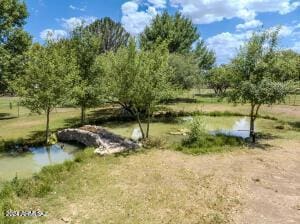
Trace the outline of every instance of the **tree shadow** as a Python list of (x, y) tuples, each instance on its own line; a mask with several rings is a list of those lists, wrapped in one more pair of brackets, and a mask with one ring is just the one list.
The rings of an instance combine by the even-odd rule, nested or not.
[(200, 97), (204, 97), (217, 98), (218, 96), (214, 93), (197, 93), (199, 94), (194, 94), (195, 96)]
[(119, 158), (117, 157), (121, 157), (125, 158), (129, 156), (140, 154), (147, 154), (149, 150), (147, 150), (143, 148), (138, 148), (140, 149), (128, 149), (122, 152), (114, 153), (113, 156)]
[(198, 100), (197, 99), (189, 98), (172, 98), (174, 99), (170, 99), (164, 100), (160, 103), (165, 104), (169, 104), (184, 103), (198, 103)]
[(272, 145), (267, 143), (263, 143), (260, 141), (264, 140), (268, 140), (277, 139), (281, 137), (270, 133), (265, 133), (259, 132), (257, 133), (256, 134), (256, 139), (257, 139), (255, 143), (252, 143), (250, 140), (250, 138), (247, 139), (248, 144), (247, 144), (249, 148), (253, 149), (254, 148), (258, 148), (264, 150), (266, 150), (272, 147)]
[(0, 120), (8, 120), (13, 119), (18, 117), (14, 116), (13, 116), (9, 113), (0, 113)]
[(300, 121), (297, 121), (293, 122), (288, 122), (289, 125), (297, 131), (300, 131)]

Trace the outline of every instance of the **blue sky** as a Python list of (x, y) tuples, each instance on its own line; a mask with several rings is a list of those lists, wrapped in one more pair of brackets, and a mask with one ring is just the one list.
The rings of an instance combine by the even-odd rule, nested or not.
[(262, 27), (271, 28), (281, 25), (280, 35), (282, 48), (289, 48), (294, 50), (300, 52), (300, 0), (25, 0), (30, 14), (25, 28), (33, 36), (35, 41), (42, 42), (49, 32), (56, 38), (64, 37), (75, 27), (83, 23), (88, 24), (98, 18), (108, 16), (122, 23), (126, 30), (133, 35), (138, 35), (151, 21), (153, 17), (164, 10), (174, 13), (177, 10), (191, 19), (195, 25), (197, 25), (202, 38), (206, 40), (208, 46), (216, 52), (218, 63), (225, 63), (234, 56), (238, 48), (250, 36), (252, 32)]

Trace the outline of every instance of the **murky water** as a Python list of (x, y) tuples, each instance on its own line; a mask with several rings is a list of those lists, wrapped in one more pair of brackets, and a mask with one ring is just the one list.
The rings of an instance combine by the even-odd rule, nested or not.
[(245, 139), (249, 137), (250, 135), (250, 130), (249, 132), (250, 126), (250, 124), (246, 117), (236, 121), (232, 128), (233, 129), (226, 130), (228, 129), (222, 129), (211, 132), (214, 134), (218, 134), (218, 133), (230, 136), (240, 137)]
[(64, 161), (73, 159), (74, 155), (80, 147), (78, 146), (66, 144), (62, 147), (58, 144), (48, 147), (38, 147), (30, 148), (31, 152), (22, 154), (10, 153), (0, 154), (0, 182), (2, 181), (9, 180), (13, 178), (17, 175), (19, 177), (29, 177), (34, 173), (39, 171), (42, 167), (53, 164), (63, 163)]

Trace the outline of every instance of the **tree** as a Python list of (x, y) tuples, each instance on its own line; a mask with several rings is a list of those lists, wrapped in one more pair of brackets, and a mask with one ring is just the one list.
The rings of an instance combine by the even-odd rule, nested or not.
[(273, 71), (272, 72), (277, 80), (282, 81), (286, 81), (290, 80), (295, 81), (300, 81), (300, 54), (297, 53), (291, 50), (283, 50), (277, 52), (276, 63), (274, 63)]
[(28, 54), (29, 60), (26, 69), (26, 75), (20, 77), (13, 83), (14, 89), (21, 98), (21, 103), (32, 111), (39, 113), (44, 112), (46, 115), (46, 132), (45, 130), (46, 143), (49, 143), (49, 130), (50, 114), (53, 109), (59, 105), (62, 105), (68, 98), (69, 93), (72, 89), (73, 85), (76, 85), (77, 75), (78, 72), (74, 55), (60, 43), (47, 43), (46, 46), (41, 46), (37, 44), (33, 46)]
[(265, 31), (261, 33), (255, 33), (244, 47), (241, 48), (237, 56), (233, 59), (232, 64), (234, 75), (234, 80), (232, 86), (232, 90), (229, 95), (230, 102), (239, 103), (250, 103), (251, 108), (250, 113), (250, 136), (254, 144), (255, 140), (255, 121), (258, 115), (261, 105), (266, 104), (270, 105), (284, 100), (290, 90), (289, 83), (287, 83), (276, 80), (272, 71), (277, 58), (278, 30), (276, 31)]
[(182, 16), (178, 11), (174, 16), (170, 15), (165, 10), (165, 12), (156, 16), (150, 25), (146, 27), (140, 38), (141, 40), (141, 44), (142, 48), (148, 50), (164, 42), (167, 43), (167, 46), (170, 53), (186, 53), (190, 51), (192, 45), (199, 37), (196, 26), (194, 26), (191, 20)]
[(172, 79), (172, 83), (177, 86), (184, 89), (190, 89), (194, 87), (196, 82), (197, 82), (197, 76), (199, 76), (199, 70), (197, 62), (193, 54), (187, 54), (183, 55), (174, 53), (176, 54), (170, 54), (169, 61), (170, 66), (172, 67), (174, 71), (174, 75)]
[[(170, 79), (172, 71), (168, 64), (168, 53), (165, 46), (158, 46), (155, 50), (147, 51), (137, 51), (134, 40), (131, 40), (128, 47), (122, 47), (116, 52), (108, 52), (107, 54), (99, 56), (94, 67), (97, 71), (105, 76), (102, 86), (105, 90), (107, 99), (111, 102), (118, 103), (133, 116), (135, 117), (139, 125), (143, 138), (148, 137), (151, 117), (155, 107), (161, 99), (165, 97), (171, 91)], [(147, 118), (147, 130), (145, 132), (142, 126), (141, 117), (145, 113)]]
[(205, 81), (209, 88), (213, 89), (216, 95), (220, 96), (225, 94), (226, 91), (230, 86), (232, 78), (232, 72), (228, 66), (222, 65), (223, 66), (216, 67), (211, 69), (205, 76)]
[(28, 15), (25, 3), (18, 0), (1, 0), (0, 3), (0, 69), (0, 92), (4, 93), (5, 92), (9, 91), (9, 82), (13, 80), (20, 75), (24, 74), (26, 57), (25, 59), (25, 53), (29, 48), (31, 44), (31, 37), (23, 29), (24, 24), (26, 19)]
[(101, 46), (99, 46), (100, 50), (98, 50), (102, 53), (109, 51), (115, 51), (121, 47), (122, 46), (126, 46), (128, 42), (130, 35), (123, 27), (121, 23), (114, 22), (111, 18), (107, 17), (106, 17), (99, 20), (97, 20), (85, 28), (85, 30), (101, 39)]
[(75, 105), (80, 106), (81, 110), (81, 124), (85, 123), (86, 113), (86, 109), (95, 105), (99, 102), (99, 90), (96, 84), (97, 74), (93, 72), (92, 68), (96, 58), (100, 53), (101, 39), (97, 36), (96, 36), (88, 30), (80, 27), (73, 31), (70, 41), (67, 41), (66, 44), (70, 44), (74, 52), (76, 57), (76, 61), (79, 71), (80, 80), (78, 84), (75, 88), (73, 92), (73, 97)]
[(210, 70), (214, 65), (216, 61), (216, 56), (214, 51), (208, 49), (204, 41), (205, 40), (200, 40), (197, 44), (195, 49), (193, 51), (197, 59), (199, 68), (202, 72), (205, 71)]

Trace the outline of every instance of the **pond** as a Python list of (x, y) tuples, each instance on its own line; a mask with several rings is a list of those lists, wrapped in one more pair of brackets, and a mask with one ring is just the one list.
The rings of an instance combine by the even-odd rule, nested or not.
[(34, 147), (30, 148), (30, 152), (26, 153), (20, 154), (14, 152), (10, 153), (4, 153), (0, 154), (0, 182), (3, 181), (10, 180), (16, 176), (21, 177), (30, 177), (34, 173), (40, 171), (42, 167), (49, 165), (62, 163), (67, 160), (72, 160), (74, 157), (74, 155), (81, 147), (77, 145), (72, 145), (63, 143), (65, 144), (58, 144), (47, 147)]

